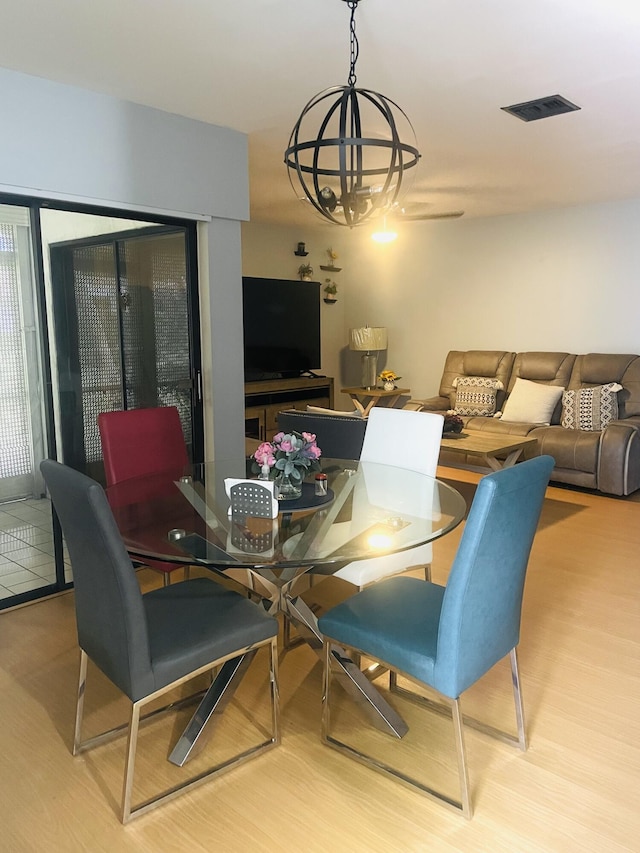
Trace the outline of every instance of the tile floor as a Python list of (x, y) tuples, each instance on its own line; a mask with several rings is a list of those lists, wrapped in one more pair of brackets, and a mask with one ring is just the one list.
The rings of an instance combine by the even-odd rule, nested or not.
[[(51, 508), (49, 499), (29, 499), (0, 504), (0, 600), (53, 583), (55, 579), (55, 570)], [(71, 581), (71, 570), (65, 548), (65, 579)]]

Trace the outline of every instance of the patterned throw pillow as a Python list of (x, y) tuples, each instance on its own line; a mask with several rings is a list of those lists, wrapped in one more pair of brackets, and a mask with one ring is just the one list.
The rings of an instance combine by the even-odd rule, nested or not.
[(492, 416), (496, 410), (496, 401), (497, 391), (503, 388), (502, 382), (494, 378), (485, 377), (463, 376), (455, 379), (453, 384), (456, 389), (455, 405), (453, 410), (455, 414), (466, 416)]
[(607, 384), (585, 388), (565, 391), (562, 398), (562, 411), (561, 426), (567, 429), (577, 429), (585, 431), (599, 431), (605, 428), (610, 422), (618, 418), (618, 405), (617, 392), (623, 388), (620, 384), (612, 382)]

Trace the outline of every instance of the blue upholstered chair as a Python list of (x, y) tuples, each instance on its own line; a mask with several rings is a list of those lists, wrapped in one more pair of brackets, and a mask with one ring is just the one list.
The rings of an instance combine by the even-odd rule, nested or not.
[[(325, 675), (322, 732), (324, 742), (378, 770), (403, 779), (428, 794), (459, 809), (469, 818), (472, 811), (467, 772), (459, 696), (503, 657), (510, 654), (518, 733), (517, 738), (465, 717), (463, 721), (502, 739), (513, 741), (524, 750), (527, 746), (516, 650), (519, 640), (522, 598), (528, 559), (554, 460), (546, 455), (483, 477), (478, 486), (446, 587), (411, 577), (389, 579), (369, 587), (329, 611), (319, 619), (319, 627), (325, 638)], [(459, 802), (384, 765), (332, 736), (330, 730), (331, 644), (349, 648), (383, 663), (391, 670), (438, 691), (451, 704), (462, 796)]]
[[(81, 653), (73, 754), (85, 751), (127, 728), (128, 741), (121, 810), (123, 823), (226, 768), (279, 744), (277, 662), (276, 640), (279, 623), (260, 606), (204, 577), (162, 587), (142, 595), (102, 486), (77, 471), (47, 459), (40, 465), (66, 540), (73, 568), (77, 630)], [(140, 805), (132, 807), (134, 768), (141, 708), (154, 699), (221, 664), (238, 668), (241, 657), (246, 667), (258, 647), (270, 645), (271, 733), (256, 746), (213, 767), (207, 768), (186, 781), (177, 770), (174, 786)], [(83, 707), (88, 658), (128, 697), (132, 704), (129, 723), (81, 742)]]

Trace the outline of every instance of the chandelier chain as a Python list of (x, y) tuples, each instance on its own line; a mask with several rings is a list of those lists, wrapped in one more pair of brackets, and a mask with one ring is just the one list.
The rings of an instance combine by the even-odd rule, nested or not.
[(358, 58), (359, 50), (359, 43), (356, 35), (355, 18), (355, 13), (359, 0), (347, 0), (347, 6), (351, 9), (350, 26), (350, 68), (348, 80), (348, 86), (354, 87), (357, 79), (355, 70), (355, 66)]

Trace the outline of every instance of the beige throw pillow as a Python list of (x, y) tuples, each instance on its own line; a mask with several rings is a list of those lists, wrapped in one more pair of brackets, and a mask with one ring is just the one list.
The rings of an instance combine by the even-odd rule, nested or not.
[(577, 429), (587, 431), (599, 431), (605, 428), (610, 422), (618, 418), (618, 402), (617, 393), (624, 387), (617, 383), (613, 383), (585, 388), (565, 391), (562, 396), (562, 411), (561, 426), (567, 429)]
[(551, 420), (554, 410), (564, 391), (563, 387), (553, 386), (517, 378), (503, 410), (502, 420), (511, 422), (524, 423), (549, 424)]
[(502, 390), (503, 386), (502, 381), (488, 377), (462, 376), (456, 378), (453, 383), (456, 390), (454, 413), (463, 416), (493, 416), (496, 410), (496, 399), (498, 390)]

